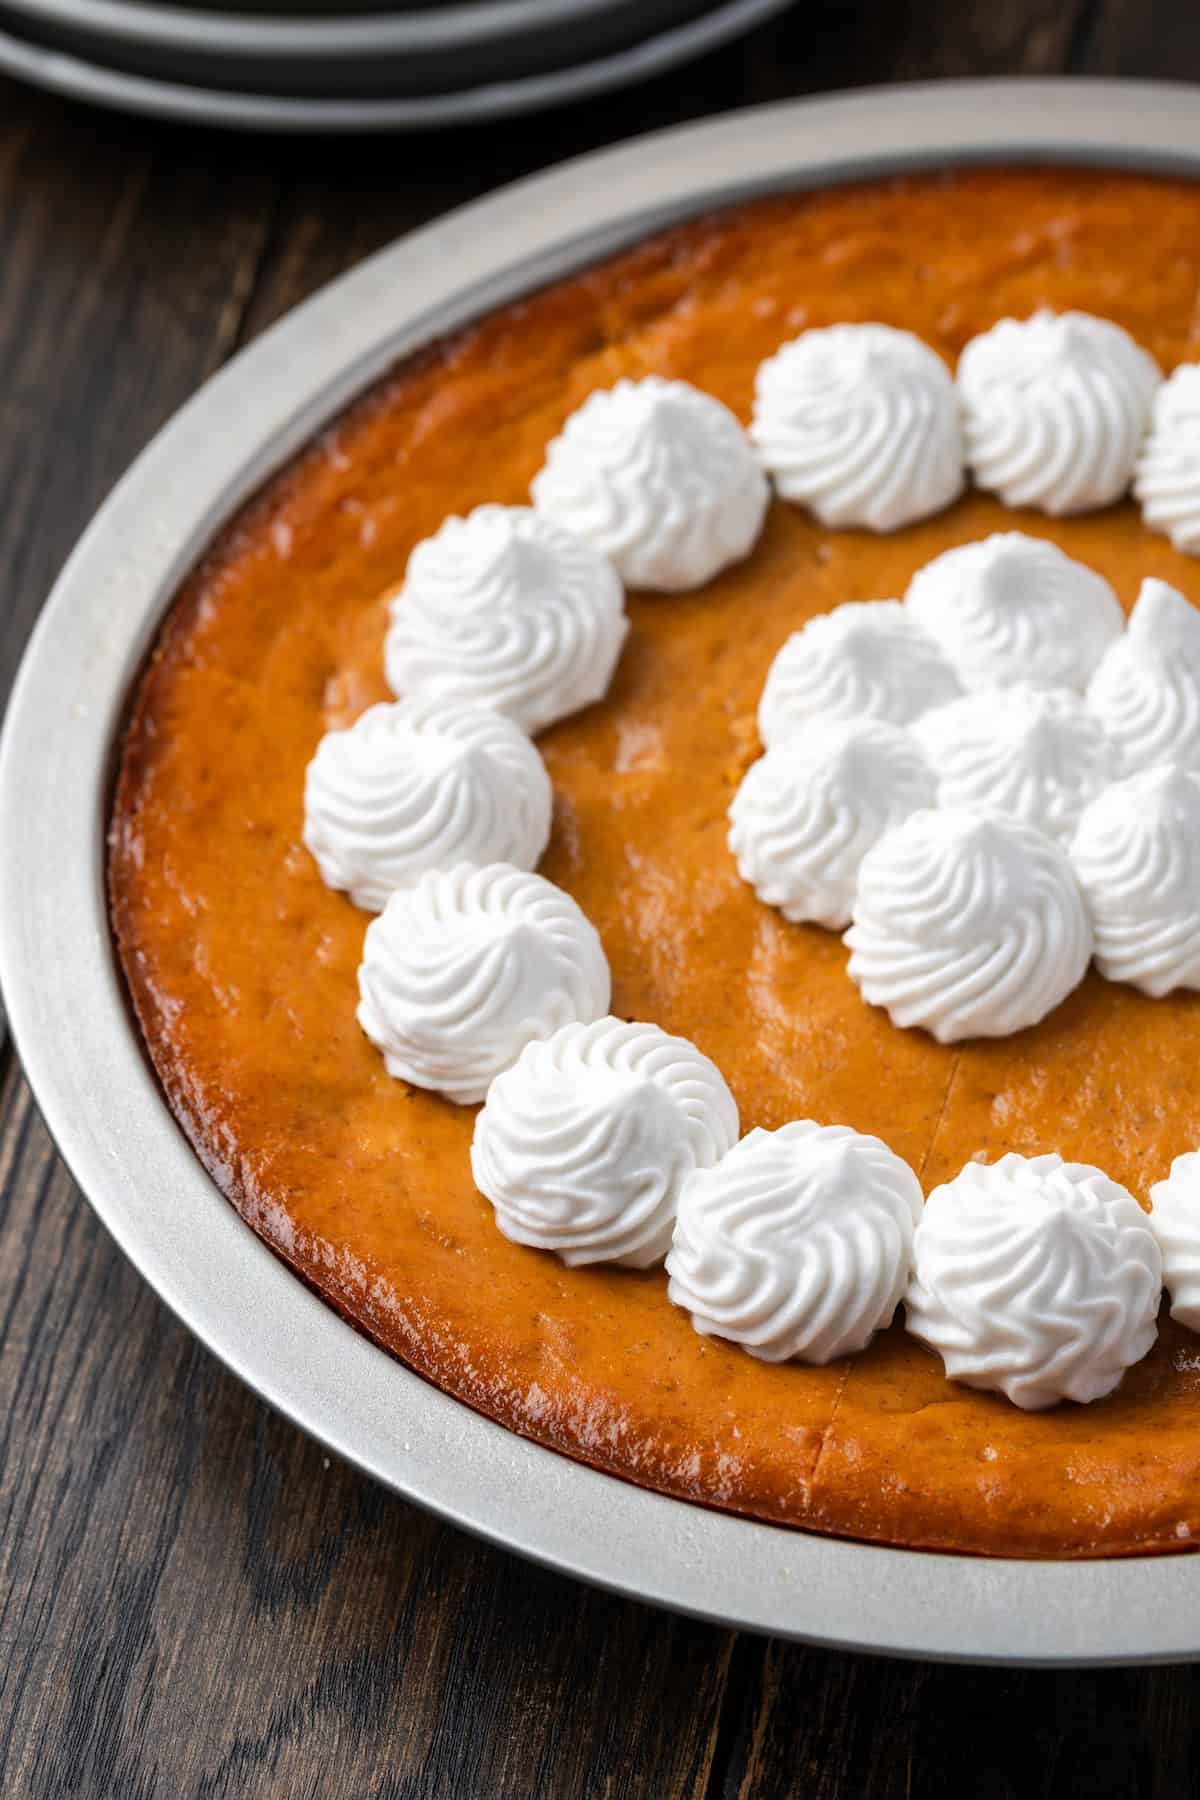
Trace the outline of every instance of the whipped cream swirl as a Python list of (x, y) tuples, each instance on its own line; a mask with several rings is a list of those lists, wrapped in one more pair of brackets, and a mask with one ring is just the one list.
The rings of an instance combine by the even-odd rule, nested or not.
[(730, 807), (728, 841), (742, 877), (765, 903), (779, 908), (787, 919), (841, 929), (849, 922), (862, 858), (887, 829), (934, 801), (935, 779), (909, 732), (875, 718), (813, 721), (770, 751), (749, 769)]
[(328, 732), (320, 742), (306, 774), (304, 839), (328, 887), (348, 892), (357, 906), (379, 912), (393, 890), (411, 884), (424, 870), (473, 863), (505, 862), (532, 869), (544, 851), (550, 832), (553, 788), (538, 751), (513, 720), (491, 711), (436, 699), (373, 705), (347, 730)]
[(1181, 987), (1200, 989), (1200, 781), (1175, 765), (1140, 773), (1106, 788), (1083, 813), (1070, 854), (1092, 916), (1097, 967), (1108, 980), (1129, 983), (1156, 998)]
[(1117, 748), (1125, 773), (1132, 773), (1173, 761), (1200, 771), (1200, 612), (1178, 591), (1159, 579), (1145, 579), (1123, 635), (1107, 651), (1088, 686), (1088, 704)]
[(844, 940), (852, 952), (847, 969), (868, 1003), (885, 1007), (896, 1026), (923, 1026), (940, 1042), (1013, 1033), (1040, 1021), (1081, 981), (1091, 955), (1092, 934), (1081, 892), (1066, 855), (1044, 834), (1019, 819), (942, 808), (916, 813), (882, 837), (862, 861), (852, 925)]
[(1042, 688), (1023, 683), (1011, 687), (983, 690), (924, 715), (911, 730), (938, 776), (938, 804), (990, 814), (1012, 814), (1068, 845), (1083, 808), (1116, 773), (1116, 752), (1092, 713), (1074, 689)]
[(1171, 1297), (1171, 1316), (1190, 1330), (1200, 1332), (1200, 1152), (1192, 1151), (1175, 1158), (1167, 1179), (1151, 1186), (1152, 1211), (1149, 1223), (1161, 1250), (1163, 1267), (1163, 1282)]
[(977, 485), (998, 495), (1007, 506), (1036, 508), (1056, 517), (1103, 507), (1120, 498), (1130, 485), (1161, 373), (1154, 359), (1114, 322), (1084, 313), (1039, 311), (1023, 322), (1007, 318), (969, 342), (960, 355), (957, 378), (962, 404), (967, 459)]
[(1200, 554), (1200, 364), (1181, 364), (1159, 389), (1155, 397), (1150, 430), (1139, 457), (1134, 487), (1146, 527), (1166, 535), (1178, 551), (1193, 555)]
[(695, 1171), (683, 1185), (673, 1245), (668, 1256), (669, 1299), (689, 1312), (697, 1332), (733, 1340), (764, 1361), (800, 1360), (818, 1365), (864, 1349), (876, 1331), (890, 1322), (909, 1280), (914, 1228), (922, 1212), (922, 1190), (912, 1170), (879, 1140), (847, 1128), (802, 1120), (773, 1131), (754, 1129), (713, 1168)]
[(898, 601), (847, 602), (811, 619), (785, 642), (771, 664), (758, 708), (759, 731), (765, 746), (774, 746), (814, 718), (876, 717), (903, 726), (930, 708), (956, 698), (962, 687), (942, 651)]
[(915, 1273), (906, 1298), (907, 1329), (942, 1357), (948, 1377), (972, 1387), (1002, 1392), (1022, 1410), (1041, 1410), (1067, 1399), (1086, 1405), (1110, 1393), (1154, 1344), (1162, 1276), (1161, 1256), (1149, 1221), (1131, 1195), (1097, 1169), (1050, 1154), (1029, 1159), (1010, 1153), (991, 1166), (969, 1163), (955, 1179), (931, 1192), (915, 1236)]
[(936, 641), (968, 690), (1025, 681), (1044, 686), (1067, 686), (1082, 690), (1105, 651), (1119, 637), (1125, 620), (1115, 593), (1103, 577), (1044, 540), (1009, 531), (941, 553), (914, 575), (904, 601), (911, 618)]
[(566, 1023), (594, 1020), (608, 1013), (611, 977), (599, 936), (574, 900), (544, 878), (503, 863), (430, 871), (391, 897), (384, 910), (367, 928), (359, 977), (358, 1023), (383, 1055), (388, 1074), (466, 1105), (483, 1099), (492, 1078), (514, 1063), (528, 1042), (548, 1037)]
[(962, 435), (954, 383), (940, 356), (913, 334), (884, 324), (842, 324), (804, 332), (759, 366), (751, 435), (781, 497), (808, 506), (824, 526), (835, 529), (857, 526), (886, 533), (947, 507), (962, 490), (964, 479)]
[(509, 716), (531, 734), (605, 695), (628, 629), (621, 583), (608, 561), (589, 545), (529, 509), (485, 504), (464, 518), (453, 516), (412, 551), (403, 583), (392, 599), (384, 653), (386, 677), (397, 695), (437, 698), (490, 707)]
[(622, 379), (612, 389), (594, 391), (547, 447), (545, 464), (530, 488), (538, 514), (571, 530), (612, 560), (622, 579), (632, 587), (674, 592), (695, 588), (749, 553), (761, 532), (770, 490), (739, 421), (720, 401), (686, 383), (650, 376), (638, 381)]
[(568, 1265), (604, 1262), (643, 1269), (662, 1260), (670, 1245), (680, 1188), (694, 1169), (710, 1167), (737, 1142), (737, 1106), (719, 1070), (695, 1046), (654, 1026), (606, 1017), (591, 1023), (566, 1025), (547, 1038), (528, 1044), (514, 1064), (494, 1079), (477, 1120), (471, 1155), (476, 1184), (493, 1205), (500, 1232), (518, 1243), (553, 1251)]

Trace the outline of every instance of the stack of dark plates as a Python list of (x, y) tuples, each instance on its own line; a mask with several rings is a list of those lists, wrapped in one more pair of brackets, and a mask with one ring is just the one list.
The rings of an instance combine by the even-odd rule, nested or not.
[(539, 0), (408, 0), (404, 9), (364, 0), (340, 8), (321, 0), (258, 0), (252, 8), (220, 0), (193, 5), (167, 0), (0, 0), (0, 70), (74, 97), (157, 115), (262, 129), (346, 131), (448, 125), (504, 116), (628, 85), (716, 47), (782, 9), (788, 0)]

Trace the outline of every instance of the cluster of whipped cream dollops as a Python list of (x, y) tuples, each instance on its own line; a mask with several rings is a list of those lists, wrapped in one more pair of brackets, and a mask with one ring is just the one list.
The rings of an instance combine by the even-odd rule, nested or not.
[(1134, 487), (1147, 527), (1165, 533), (1180, 550), (1200, 554), (1200, 365), (1182, 365), (1165, 383), (1156, 361), (1115, 323), (1086, 313), (1039, 311), (1027, 320), (1004, 319), (966, 344), (953, 377), (940, 356), (913, 334), (880, 324), (839, 324), (803, 333), (760, 365), (751, 434), (781, 497), (807, 506), (825, 526), (889, 532), (941, 510), (958, 498), (967, 478), (1005, 503), (1061, 517), (1107, 506)]
[(814, 619), (785, 643), (771, 666), (758, 710), (765, 755), (749, 769), (730, 806), (729, 842), (744, 880), (790, 920), (846, 930), (850, 977), (901, 1026), (922, 1026), (943, 1042), (1011, 1033), (1038, 1022), (1079, 983), (1093, 957), (1102, 974), (1157, 996), (1200, 981), (1200, 611), (1162, 581), (1146, 580), (1126, 626), (1116, 595), (1102, 578), (1046, 541), (1005, 532), (943, 553), (915, 574), (904, 601), (850, 602)]
[(1172, 1291), (1174, 1317), (1200, 1331), (1200, 1153), (1186, 1154), (1155, 1189), (1152, 1215), (1100, 1170), (1052, 1156), (1007, 1155), (991, 1167), (972, 1163), (924, 1201), (916, 1173), (879, 1139), (842, 1126), (799, 1120), (772, 1131), (753, 1129), (740, 1139), (737, 1106), (719, 1070), (693, 1045), (655, 1027), (610, 1018), (565, 1026), (545, 1040), (531, 1042), (492, 1086), (477, 1118), (471, 1155), (476, 1184), (494, 1206), (498, 1228), (515, 1242), (557, 1254), (568, 1266), (608, 1263), (641, 1269), (666, 1261), (669, 1299), (688, 1312), (698, 1334), (726, 1339), (763, 1361), (822, 1363), (863, 1350), (904, 1304), (907, 1329), (941, 1357), (951, 1379), (1003, 1394), (1025, 1410), (1095, 1400), (1111, 1392), (1154, 1343), (1163, 1283)]
[[(862, 1350), (905, 1302), (909, 1327), (943, 1357), (949, 1374), (1031, 1407), (1106, 1394), (1150, 1347), (1164, 1279), (1179, 1317), (1200, 1330), (1200, 1154), (1179, 1159), (1150, 1217), (1101, 1172), (1051, 1156), (969, 1167), (924, 1203), (916, 1174), (876, 1137), (807, 1120), (744, 1135), (727, 1081), (698, 1047), (651, 1024), (611, 1017), (611, 975), (600, 936), (572, 898), (535, 871), (551, 832), (552, 784), (531, 736), (606, 694), (628, 631), (623, 584), (675, 594), (702, 585), (754, 547), (774, 488), (832, 524), (891, 530), (955, 499), (969, 458), (976, 479), (1054, 512), (1107, 501), (1129, 484), (1158, 373), (1117, 328), (1071, 316), (1029, 321), (1026, 354), (998, 356), (977, 339), (955, 385), (938, 356), (907, 334), (867, 325), (810, 332), (762, 365), (750, 432), (716, 399), (655, 376), (591, 394), (549, 446), (528, 507), (483, 505), (416, 546), (390, 608), (383, 663), (396, 698), (323, 738), (306, 774), (304, 838), (326, 883), (371, 913), (359, 973), (359, 1021), (393, 1076), (478, 1111), (471, 1167), (504, 1235), (575, 1265), (667, 1266), (669, 1296), (696, 1326), (766, 1360), (822, 1362)], [(1103, 971), (1156, 992), (1200, 980), (1200, 941), (1193, 918), (1200, 775), (1200, 616), (1162, 584), (1148, 584), (1127, 628), (1107, 583), (1048, 544), (1011, 534), (949, 552), (919, 573), (905, 600), (846, 605), (804, 627), (775, 659), (759, 713), (766, 750), (733, 803), (731, 840), (744, 876), (789, 918), (851, 928), (852, 970), (868, 998), (944, 1037), (1016, 1029), (1040, 1016), (1077, 982), (1093, 952)], [(1172, 468), (1170, 530), (1189, 532), (1185, 480), (1151, 435), (1138, 479)], [(1055, 449), (1056, 486), (1031, 487), (1030, 432)], [(1156, 410), (1154, 430), (1186, 435), (1183, 406)]]
[(594, 393), (567, 421), (532, 486), (534, 507), (486, 505), (447, 521), (414, 549), (389, 611), (383, 666), (398, 700), (370, 708), (347, 730), (327, 733), (307, 770), (304, 837), (326, 883), (380, 916), (367, 929), (359, 978), (359, 1021), (394, 1075), (463, 1103), (477, 1102), (525, 1049), (569, 1025), (589, 1026), (607, 1017), (612, 983), (600, 939), (573, 899), (535, 872), (550, 832), (553, 798), (549, 776), (531, 736), (606, 694), (627, 635), (624, 583), (671, 593), (698, 587), (751, 550), (763, 526), (770, 486), (741, 424), (721, 402), (684, 383), (650, 377)]

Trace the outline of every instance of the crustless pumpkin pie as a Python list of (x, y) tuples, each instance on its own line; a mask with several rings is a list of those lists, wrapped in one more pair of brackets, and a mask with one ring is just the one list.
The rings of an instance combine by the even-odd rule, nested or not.
[[(912, 331), (952, 363), (966, 342), (1004, 317), (1079, 308), (1119, 323), (1168, 370), (1200, 354), (1200, 188), (1188, 181), (1089, 171), (1003, 169), (926, 175), (763, 200), (689, 222), (502, 310), (401, 364), (227, 525), (173, 603), (132, 696), (113, 804), (109, 877), (114, 936), (141, 1030), (171, 1106), (209, 1172), (251, 1227), (348, 1319), (424, 1377), (515, 1431), (614, 1474), (683, 1498), (798, 1527), (898, 1545), (1033, 1556), (1107, 1555), (1185, 1549), (1200, 1530), (1200, 1339), (1163, 1315), (1157, 1344), (1105, 1400), (1032, 1414), (947, 1380), (940, 1361), (894, 1323), (863, 1354), (818, 1367), (764, 1363), (692, 1330), (659, 1269), (573, 1268), (502, 1238), (470, 1174), (475, 1111), (392, 1079), (354, 1018), (366, 915), (323, 883), (301, 837), (305, 768), (321, 735), (389, 696), (381, 659), (387, 600), (417, 542), (482, 502), (524, 504), (549, 440), (592, 390), (651, 373), (685, 379), (749, 418), (756, 367), (785, 340), (810, 327), (875, 319)], [(1127, 610), (1147, 576), (1194, 591), (1196, 568), (1126, 502), (1054, 520), (970, 490), (944, 512), (885, 534), (829, 528), (776, 499), (754, 552), (694, 593), (628, 596), (631, 629), (607, 697), (539, 735), (555, 805), (542, 873), (576, 899), (599, 931), (613, 972), (612, 1012), (692, 1039), (725, 1073), (746, 1129), (811, 1117), (879, 1136), (916, 1171), (926, 1192), (972, 1162), (1053, 1150), (1103, 1169), (1140, 1199), (1200, 1137), (1200, 995), (1178, 991), (1158, 1001), (1092, 973), (1041, 1023), (1008, 1037), (942, 1044), (863, 1003), (838, 936), (765, 908), (741, 879), (726, 843), (728, 803), (759, 748), (754, 714), (769, 664), (792, 630), (843, 602), (902, 595), (915, 571), (948, 548), (1014, 528), (1051, 541), (1107, 578)]]

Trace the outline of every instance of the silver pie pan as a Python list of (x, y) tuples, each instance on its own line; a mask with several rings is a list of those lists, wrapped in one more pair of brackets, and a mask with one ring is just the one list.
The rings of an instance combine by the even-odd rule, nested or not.
[(524, 77), (617, 53), (712, 9), (716, 0), (460, 0), (417, 8), (398, 3), (386, 11), (366, 12), (353, 7), (326, 16), (219, 12), (200, 5), (162, 5), (149, 0), (0, 0), (0, 25), (31, 42), (131, 74), (210, 87), (295, 96), (410, 94), (453, 90)]
[(114, 747), (129, 686), (175, 587), (233, 509), (399, 354), (671, 220), (748, 194), (950, 161), (1047, 159), (1200, 173), (1200, 114), (1193, 89), (1169, 85), (1006, 81), (907, 87), (757, 109), (654, 136), (565, 165), (454, 213), (383, 251), (292, 313), (214, 377), (154, 440), (102, 507), (56, 583), (21, 667), (0, 748), (0, 968), (12, 1026), (41, 1110), (80, 1186), (121, 1246), (162, 1298), (216, 1355), (298, 1426), (400, 1494), (509, 1549), (612, 1589), (735, 1626), (831, 1645), (910, 1655), (1043, 1665), (1170, 1660), (1200, 1656), (1200, 1556), (1037, 1562), (918, 1553), (838, 1541), (727, 1516), (637, 1488), (518, 1438), (431, 1387), (343, 1323), (253, 1236), (203, 1172), (165, 1105), (126, 1009), (109, 934), (103, 888), (104, 833)]
[[(74, 100), (154, 117), (257, 131), (349, 133), (412, 130), (463, 125), (524, 113), (622, 89), (717, 48), (783, 10), (790, 0), (723, 0), (624, 46), (561, 66), (485, 79), (474, 61), (463, 64), (453, 87), (405, 92), (394, 60), (378, 62), (371, 83), (384, 92), (307, 91), (308, 82), (295, 86), (278, 71), (272, 92), (168, 78), (123, 67), (30, 38), (0, 0), (0, 71)], [(413, 90), (421, 86), (410, 58), (402, 64)]]

